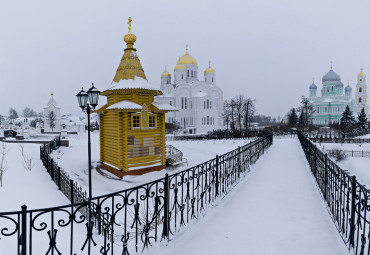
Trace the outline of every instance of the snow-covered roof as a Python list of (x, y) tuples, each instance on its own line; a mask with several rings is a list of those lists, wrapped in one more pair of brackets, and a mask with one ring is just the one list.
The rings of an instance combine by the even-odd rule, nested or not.
[(123, 100), (108, 107), (105, 109), (121, 109), (132, 110), (130, 109), (137, 110), (141, 110), (142, 108), (142, 106), (131, 101), (125, 100)]
[(194, 97), (204, 97), (208, 95), (207, 93), (203, 92), (199, 92), (195, 94)]
[(152, 104), (154, 106), (160, 110), (169, 111), (178, 111), (178, 109), (173, 106), (170, 105), (166, 103), (153, 101)]
[(160, 89), (153, 85), (152, 85), (146, 80), (140, 77), (137, 77), (137, 75), (133, 81), (133, 79), (121, 80), (118, 83), (113, 81), (112, 84), (113, 86), (107, 90), (131, 89), (143, 89), (157, 91), (161, 91)]
[(43, 108), (47, 108), (51, 105), (53, 105), (57, 108), (60, 108), (56, 101), (55, 100), (53, 96), (53, 95), (52, 93), (51, 97), (48, 102), (46, 106), (46, 107)]

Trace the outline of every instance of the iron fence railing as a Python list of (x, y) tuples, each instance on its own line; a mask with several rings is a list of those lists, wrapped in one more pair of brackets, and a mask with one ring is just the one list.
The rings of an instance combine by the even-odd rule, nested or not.
[(310, 140), (305, 137), (302, 133), (298, 132), (298, 137), (304, 151), (312, 172), (317, 182), (318, 187), (321, 191), (324, 198), (327, 204), (328, 209), (333, 220), (345, 243), (354, 254), (370, 254), (370, 233), (369, 229), (370, 225), (370, 191), (363, 185), (358, 182), (355, 176), (351, 176), (348, 172), (342, 169), (336, 164), (325, 154), (316, 147)]
[[(339, 151), (343, 152), (346, 157), (365, 157), (369, 158), (370, 156), (370, 151), (366, 151), (362, 150), (361, 151), (351, 150), (341, 150)], [(335, 152), (338, 150), (334, 149), (329, 149), (324, 151), (330, 155), (331, 152)]]
[[(254, 163), (272, 143), (272, 134), (266, 134), (265, 136), (237, 149), (180, 172), (170, 175), (166, 174), (163, 178), (128, 189), (113, 193), (93, 198), (90, 203), (86, 201), (77, 202), (72, 198), (72, 204), (57, 207), (29, 210), (24, 205), (21, 211), (0, 213), (0, 247), (4, 254), (102, 254), (106, 255), (121, 254), (126, 255), (130, 252), (142, 251), (154, 242), (166, 240), (196, 219), (205, 214), (207, 208), (213, 206), (215, 201), (224, 196), (232, 189), (247, 172), (250, 165)], [(58, 180), (60, 174), (51, 174)], [(89, 207), (92, 215), (86, 215)], [(70, 187), (70, 193), (76, 192)], [(61, 191), (65, 185), (60, 185)]]

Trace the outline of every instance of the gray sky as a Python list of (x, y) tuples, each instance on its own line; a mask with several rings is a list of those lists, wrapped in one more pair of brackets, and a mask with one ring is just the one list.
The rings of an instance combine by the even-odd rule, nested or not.
[(216, 72), (217, 85), (222, 88), (226, 99), (240, 93), (256, 99), (258, 113), (282, 117), (293, 106), (298, 106), (301, 95), (308, 95), (308, 89), (313, 77), (321, 90), (321, 77), (329, 70), (332, 59), (335, 72), (339, 73), (345, 85), (348, 79), (353, 88), (362, 63), (365, 73), (370, 75), (370, 2), (363, 0), (288, 0), (248, 0), (238, 1), (198, 0), (176, 1), (150, 0), (146, 1), (100, 0), (59, 1), (47, 0), (20, 1), (0, 0), (0, 113), (7, 113), (10, 106), (20, 111), (27, 105), (40, 112), (47, 102), (52, 90), (64, 113), (80, 113), (75, 96), (82, 86), (89, 86), (93, 81), (101, 91), (109, 87), (122, 56), (125, 45), (122, 38), (127, 32), (127, 20), (130, 15), (133, 19), (131, 31), (137, 35), (135, 46), (149, 82), (158, 86), (165, 64), (172, 75), (177, 58), (185, 54), (185, 45), (189, 44), (189, 53), (197, 59), (201, 80), (209, 59)]

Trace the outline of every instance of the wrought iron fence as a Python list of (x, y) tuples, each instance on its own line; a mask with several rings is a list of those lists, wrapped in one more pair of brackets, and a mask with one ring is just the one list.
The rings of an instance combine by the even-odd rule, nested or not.
[(370, 205), (369, 201), (370, 191), (363, 185), (358, 182), (355, 176), (351, 176), (348, 172), (342, 169), (336, 164), (325, 154), (316, 147), (310, 140), (305, 137), (302, 133), (298, 132), (298, 137), (304, 151), (312, 172), (317, 182), (318, 187), (321, 191), (324, 198), (327, 204), (328, 209), (333, 220), (345, 243), (354, 254), (370, 254), (370, 233), (369, 229), (370, 225)]
[[(369, 158), (370, 156), (370, 151), (366, 151), (362, 150), (361, 151), (351, 150), (341, 150), (347, 158), (348, 157), (365, 157)], [(338, 150), (326, 150), (325, 151), (325, 152), (329, 153), (329, 156), (331, 152), (334, 152)]]
[[(165, 177), (133, 188), (93, 198), (90, 203), (86, 201), (77, 202), (72, 198), (72, 204), (57, 207), (29, 210), (24, 205), (21, 211), (0, 213), (0, 248), (7, 254), (95, 254), (121, 254), (126, 255), (133, 251), (136, 252), (141, 251), (148, 247), (154, 242), (166, 240), (196, 219), (202, 216), (214, 203), (220, 197), (224, 196), (237, 184), (240, 179), (272, 143), (272, 134), (267, 135), (244, 146), (186, 170)], [(57, 181), (61, 174), (51, 174)], [(61, 191), (64, 186), (60, 184)], [(72, 195), (74, 191), (70, 188)]]

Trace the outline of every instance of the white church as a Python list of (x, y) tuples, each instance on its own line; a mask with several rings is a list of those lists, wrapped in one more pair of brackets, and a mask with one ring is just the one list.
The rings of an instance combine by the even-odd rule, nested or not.
[(44, 119), (43, 117), (44, 123), (44, 128), (45, 132), (60, 132), (62, 128), (61, 123), (61, 107), (58, 105), (53, 96), (53, 93), (51, 93), (51, 96), (47, 104), (43, 109), (44, 109)]
[(204, 81), (198, 80), (198, 67), (197, 60), (188, 53), (188, 47), (186, 47), (186, 53), (178, 59), (177, 64), (174, 68), (174, 78), (171, 82), (171, 74), (165, 70), (161, 76), (161, 88), (163, 95), (156, 97), (156, 101), (164, 102), (176, 107), (180, 111), (174, 112), (170, 112), (166, 114), (166, 122), (178, 125), (181, 128), (187, 133), (191, 134), (200, 133), (205, 133), (217, 129), (223, 128), (223, 123), (221, 115), (223, 108), (223, 92), (216, 84), (215, 70), (211, 67), (209, 61), (209, 67), (204, 72)]

